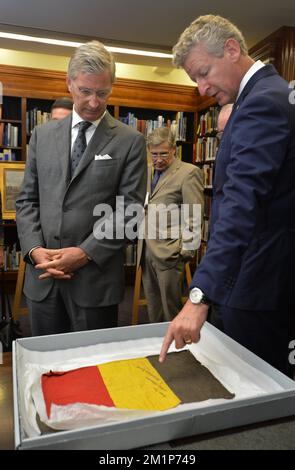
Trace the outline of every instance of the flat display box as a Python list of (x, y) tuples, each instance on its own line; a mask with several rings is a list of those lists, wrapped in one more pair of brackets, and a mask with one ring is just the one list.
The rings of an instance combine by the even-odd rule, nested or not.
[(54, 351), (81, 347), (99, 343), (118, 342), (143, 338), (164, 337), (168, 324), (162, 323), (74, 333), (19, 339), (13, 343), (13, 380), (15, 449), (79, 449), (116, 450), (138, 448), (157, 443), (170, 441), (182, 437), (202, 434), (282, 417), (290, 416), (295, 414), (295, 382), (281, 373), (209, 324), (205, 324), (202, 330), (202, 342), (211, 342), (222, 357), (225, 348), (229, 354), (230, 367), (235, 367), (237, 357), (241, 359), (253, 372), (253, 367), (258, 373), (263, 373), (267, 382), (275, 382), (278, 386), (263, 395), (242, 399), (224, 400), (222, 404), (209, 404), (199, 409), (192, 409), (178, 412), (174, 408), (162, 415), (144, 417), (121, 422), (110, 423), (77, 430), (53, 432), (35, 437), (27, 437), (22, 426), (19, 403), (19, 383), (22, 372), (18, 359), (18, 353), (21, 348), (34, 351)]

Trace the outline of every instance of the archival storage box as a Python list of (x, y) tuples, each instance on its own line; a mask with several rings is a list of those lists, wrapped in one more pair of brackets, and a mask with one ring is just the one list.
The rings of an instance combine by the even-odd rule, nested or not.
[[(243, 386), (241, 390), (230, 390), (237, 395), (233, 400), (209, 400), (201, 405), (193, 404), (188, 408), (180, 406), (164, 412), (158, 412), (147, 416), (120, 422), (104, 423), (81, 429), (51, 432), (31, 437), (26, 434), (23, 424), (24, 420), (22, 404), (24, 391), (23, 383), (26, 365), (33, 357), (35, 361), (44, 354), (50, 355), (58, 352), (62, 361), (66, 359), (68, 349), (71, 356), (92, 345), (102, 345), (107, 348), (108, 344), (121, 344), (125, 341), (132, 342), (144, 339), (146, 343), (157, 337), (161, 343), (167, 329), (168, 323), (161, 323), (73, 333), (18, 339), (13, 344), (13, 381), (15, 449), (101, 449), (105, 450), (137, 448), (157, 443), (170, 441), (178, 438), (216, 431), (287, 416), (295, 415), (295, 382), (281, 373), (209, 324), (203, 326), (200, 344), (189, 347), (195, 356), (199, 359), (199, 355), (205, 359), (211, 355), (210, 361), (214, 364), (218, 361), (225, 366), (225, 382), (236, 376), (237, 389), (243, 383), (248, 383), (248, 388)], [(254, 392), (263, 388), (263, 393)], [(251, 391), (247, 397), (247, 390)]]

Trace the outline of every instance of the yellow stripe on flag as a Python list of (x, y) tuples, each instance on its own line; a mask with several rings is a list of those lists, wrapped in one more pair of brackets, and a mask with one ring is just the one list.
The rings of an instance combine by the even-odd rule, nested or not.
[(147, 358), (138, 358), (111, 362), (103, 364), (97, 366), (100, 372), (106, 387), (116, 407), (128, 409), (153, 410), (165, 410), (176, 406), (181, 403), (178, 397), (177, 397), (151, 364)]

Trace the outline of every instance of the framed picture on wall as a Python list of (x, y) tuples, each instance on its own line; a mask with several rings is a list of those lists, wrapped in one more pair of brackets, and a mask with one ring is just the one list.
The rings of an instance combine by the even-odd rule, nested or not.
[(0, 163), (0, 187), (1, 191), (2, 213), (2, 219), (16, 219), (16, 213), (15, 204), (24, 176), (25, 162), (13, 163)]

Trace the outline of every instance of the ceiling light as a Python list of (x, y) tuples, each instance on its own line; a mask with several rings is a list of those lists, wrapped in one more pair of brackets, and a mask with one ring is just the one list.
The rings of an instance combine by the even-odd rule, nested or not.
[[(80, 46), (84, 43), (78, 42), (55, 39), (38, 37), (20, 34), (17, 34), (5, 32), (0, 32), (0, 38), (34, 42), (62, 46), (71, 47), (75, 48)], [(134, 49), (118, 47), (109, 46), (105, 46), (107, 50), (116, 53), (136, 55), (152, 57), (164, 58), (171, 59), (173, 54), (164, 53), (153, 51), (138, 50)]]

